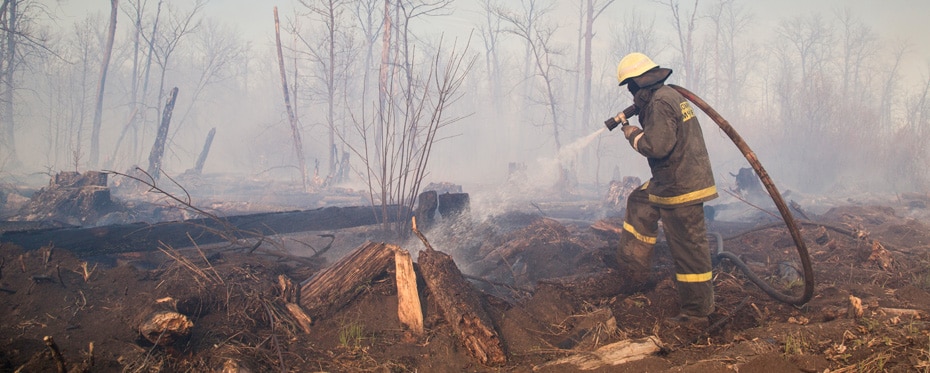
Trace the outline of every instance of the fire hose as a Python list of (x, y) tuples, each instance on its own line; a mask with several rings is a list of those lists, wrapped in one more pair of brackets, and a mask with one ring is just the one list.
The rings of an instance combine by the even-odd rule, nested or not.
[[(717, 249), (714, 255), (719, 259), (727, 259), (735, 265), (755, 284), (774, 299), (791, 305), (800, 306), (805, 304), (812, 298), (814, 290), (814, 279), (811, 259), (806, 245), (801, 236), (798, 224), (795, 220), (774, 183), (763, 167), (755, 154), (748, 145), (736, 131), (721, 115), (702, 99), (690, 91), (680, 86), (670, 84), (668, 85), (697, 106), (714, 121), (731, 140), (744, 156), (760, 179), (775, 204), (791, 235), (801, 261), (804, 284), (804, 290), (802, 294), (796, 296), (784, 293), (775, 288), (756, 274), (736, 255), (722, 250), (722, 238), (717, 236)], [(637, 114), (636, 106), (631, 106), (623, 111), (624, 117), (617, 116), (604, 122), (607, 128), (612, 130), (619, 124), (628, 125), (625, 119)]]

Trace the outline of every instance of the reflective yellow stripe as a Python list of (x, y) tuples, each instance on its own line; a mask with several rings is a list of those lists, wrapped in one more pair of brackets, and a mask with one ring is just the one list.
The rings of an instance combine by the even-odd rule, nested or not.
[(707, 273), (695, 274), (676, 274), (676, 279), (681, 282), (704, 282), (712, 280), (712, 272), (705, 272)]
[(667, 197), (663, 197), (650, 194), (649, 197), (649, 201), (652, 202), (665, 205), (674, 205), (699, 200), (713, 195), (717, 193), (715, 185), (707, 188), (684, 194), (677, 196)]
[(646, 190), (648, 187), (650, 182), (648, 181), (646, 182), (638, 189), (642, 190)]
[(634, 227), (625, 221), (623, 226), (624, 230), (630, 233), (637, 239), (648, 244), (655, 244), (657, 240), (657, 237), (652, 237), (646, 236), (636, 231)]

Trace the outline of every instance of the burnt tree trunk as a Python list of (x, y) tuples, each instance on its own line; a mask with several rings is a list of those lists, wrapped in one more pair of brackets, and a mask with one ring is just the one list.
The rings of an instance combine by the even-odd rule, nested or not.
[(432, 297), (442, 311), (445, 318), (452, 327), (455, 334), (463, 343), (470, 353), (483, 364), (490, 366), (500, 366), (506, 363), (506, 357), (501, 339), (492, 322), (485, 308), (485, 302), (478, 292), (464, 277), (450, 256), (439, 251), (426, 249), (419, 253), (418, 262), (423, 277)]
[(159, 179), (162, 162), (162, 158), (164, 153), (168, 133), (168, 129), (178, 93), (178, 88), (174, 87), (171, 91), (163, 112), (162, 120), (158, 129), (157, 135), (149, 157), (149, 161), (148, 174), (155, 180)]
[(193, 173), (197, 175), (201, 174), (207, 157), (209, 153), (216, 132), (216, 128), (214, 126), (209, 132), (204, 144), (202, 151), (199, 156), (193, 169)]
[(277, 55), (283, 92), (284, 96), (284, 101), (292, 133), (296, 155), (298, 160), (302, 181), (303, 190), (306, 190), (308, 186), (308, 178), (305, 157), (303, 152), (301, 136), (295, 113), (291, 104), (287, 81), (280, 36), (280, 26), (277, 7), (275, 5), (274, 13), (276, 45)]
[(422, 192), (418, 197), (418, 203), (414, 211), (417, 222), (423, 230), (427, 230), (432, 226), (435, 219), (435, 214), (437, 210), (438, 201), (437, 196), (437, 192), (430, 190), (431, 191)]
[(385, 272), (393, 262), (395, 253), (399, 248), (391, 244), (369, 242), (362, 245), (346, 256), (331, 266), (321, 271), (301, 286), (299, 303), (311, 318), (315, 319), (328, 317), (340, 309), (359, 294), (367, 283)]
[(118, 0), (111, 0), (111, 10), (106, 44), (101, 65), (96, 102), (93, 126), (92, 127), (90, 163), (93, 168), (97, 166), (99, 154), (99, 142), (102, 119), (103, 102), (107, 72), (112, 52), (117, 24), (118, 4)]

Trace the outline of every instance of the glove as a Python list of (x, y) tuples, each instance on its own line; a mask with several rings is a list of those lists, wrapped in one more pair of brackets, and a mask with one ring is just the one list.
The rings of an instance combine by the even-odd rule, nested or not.
[(642, 131), (640, 128), (632, 125), (627, 125), (622, 127), (622, 130), (624, 134), (625, 138), (629, 140), (633, 135), (638, 133)]

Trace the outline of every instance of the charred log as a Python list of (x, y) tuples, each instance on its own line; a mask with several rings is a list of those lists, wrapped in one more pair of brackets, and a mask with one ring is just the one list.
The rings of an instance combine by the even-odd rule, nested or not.
[(462, 342), (470, 353), (483, 364), (490, 366), (499, 366), (505, 364), (507, 360), (502, 341), (486, 309), (485, 301), (478, 292), (464, 277), (450, 256), (439, 251), (431, 250), (422, 250), (417, 258), (420, 269), (432, 297), (442, 311), (444, 317), (452, 327), (455, 334)]
[(367, 284), (386, 271), (394, 259), (395, 253), (400, 248), (389, 244), (368, 242), (357, 248), (351, 253), (302, 284), (299, 296), (299, 304), (311, 318), (325, 318), (333, 314), (347, 304), (361, 292)]
[[(90, 228), (67, 228), (4, 232), (0, 237), (0, 241), (16, 244), (27, 250), (34, 250), (52, 243), (55, 247), (71, 250), (78, 258), (117, 253), (157, 250), (160, 241), (167, 246), (177, 248), (223, 242), (227, 242), (231, 239), (242, 239), (305, 231), (319, 231), (380, 224), (379, 216), (372, 207), (358, 206), (354, 207), (331, 207), (313, 210), (264, 213), (234, 216), (217, 219), (206, 218), (156, 224), (138, 223), (113, 225)], [(389, 206), (389, 217), (410, 215), (409, 210), (400, 206)]]

